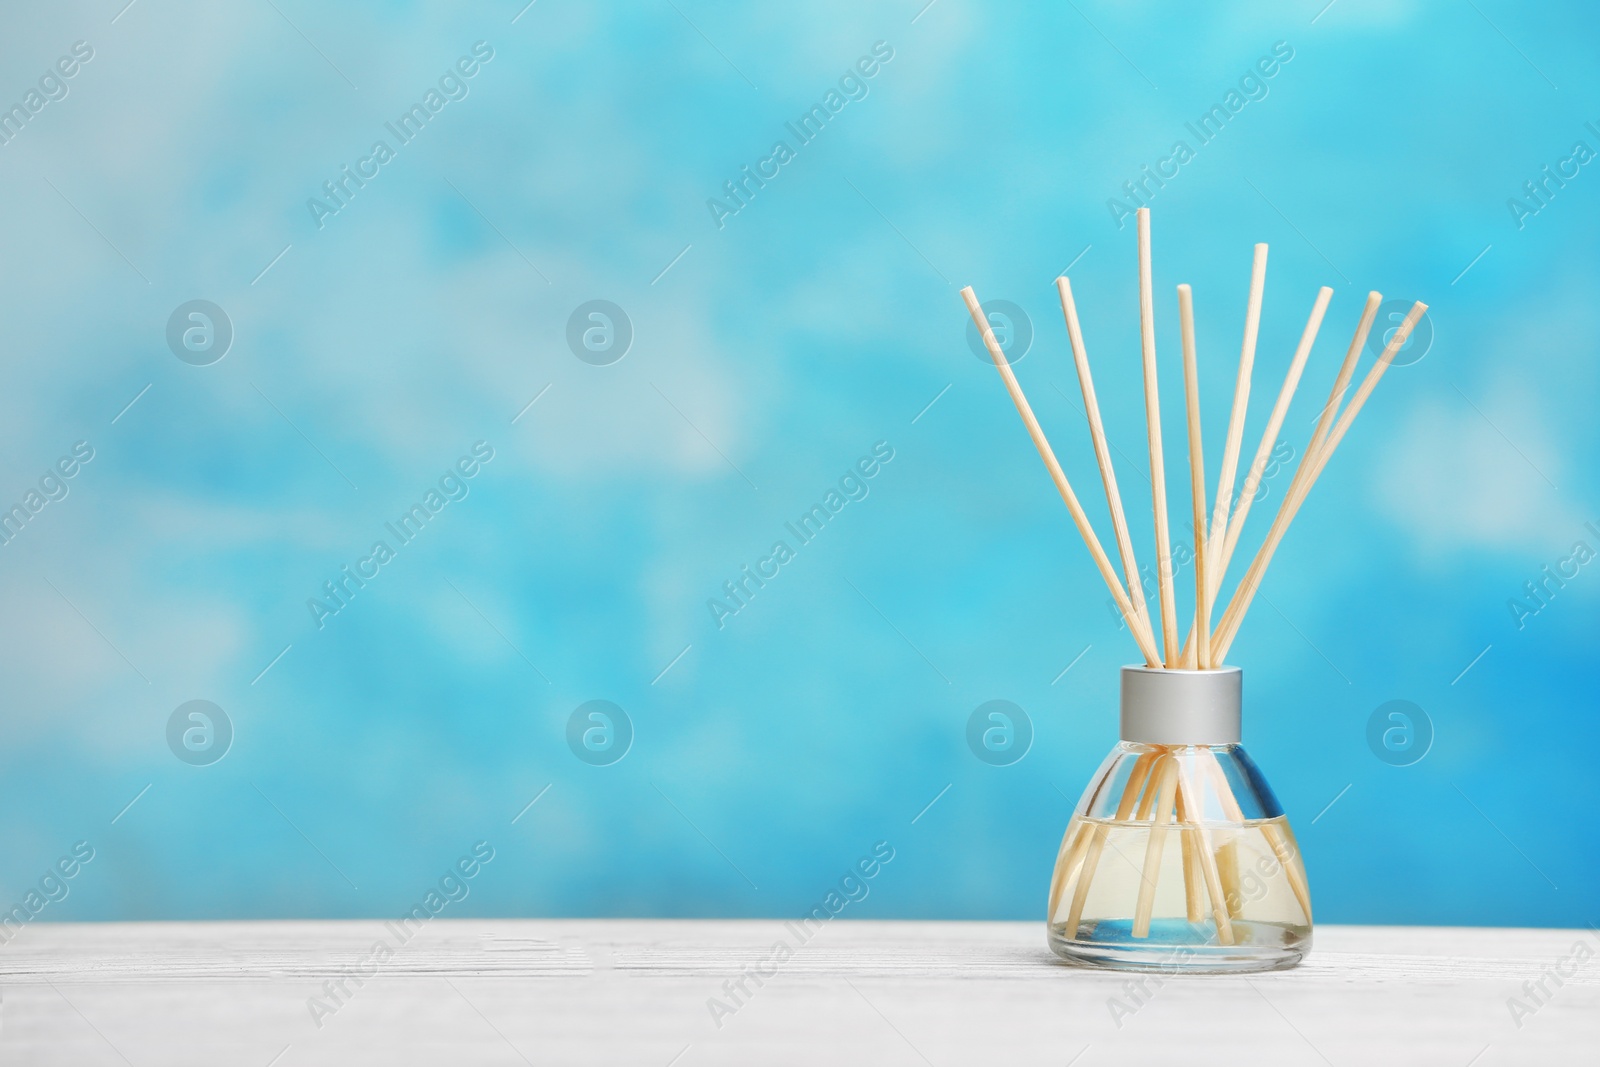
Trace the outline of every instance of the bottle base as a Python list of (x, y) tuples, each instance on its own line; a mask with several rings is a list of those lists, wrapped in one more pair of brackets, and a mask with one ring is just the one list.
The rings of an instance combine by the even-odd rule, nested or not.
[(1131, 919), (1081, 922), (1077, 938), (1068, 938), (1065, 923), (1049, 925), (1048, 944), (1054, 954), (1073, 965), (1115, 970), (1174, 974), (1243, 973), (1287, 969), (1296, 966), (1311, 949), (1311, 933), (1307, 927), (1271, 922), (1233, 922), (1235, 945), (1218, 944), (1214, 926), (1175, 919), (1153, 921), (1147, 938), (1133, 938)]

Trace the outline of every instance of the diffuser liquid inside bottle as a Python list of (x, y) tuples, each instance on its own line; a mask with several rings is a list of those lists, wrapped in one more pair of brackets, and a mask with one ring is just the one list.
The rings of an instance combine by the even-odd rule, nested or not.
[[(1166, 750), (1173, 759), (1192, 764), (1189, 790), (1204, 818), (1175, 818), (1175, 811), (1157, 819), (1149, 809), (1123, 814), (1104, 810), (1122, 796), (1139, 792), (1136, 768), (1129, 787), (1129, 768), (1106, 767), (1105, 790), (1091, 792), (1085, 807), (1069, 824), (1052, 881), (1048, 926), (1050, 948), (1068, 961), (1139, 970), (1172, 971), (1260, 970), (1294, 966), (1310, 947), (1311, 924), (1309, 891), (1294, 834), (1267, 790), (1259, 807), (1243, 784), (1256, 775), (1241, 751), (1202, 753), (1192, 749)], [(1230, 811), (1224, 811), (1218, 776), (1204, 774), (1206, 762), (1217, 758), (1240, 787), (1227, 789)], [(1131, 748), (1110, 762), (1119, 765), (1149, 749)], [(1238, 812), (1238, 799), (1258, 811)]]

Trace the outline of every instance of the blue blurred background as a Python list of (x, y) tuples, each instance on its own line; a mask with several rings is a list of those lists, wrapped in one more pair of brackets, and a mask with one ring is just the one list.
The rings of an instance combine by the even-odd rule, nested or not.
[[(1299, 830), (1321, 921), (1573, 926), (1594, 920), (1599, 568), (1573, 547), (1600, 549), (1596, 237), (1600, 139), (1599, 19), (1587, 4), (1385, 3), (976, 5), (962, 0), (766, 5), (677, 0), (628, 5), (98, 1), (7, 9), (0, 38), (0, 104), (18, 106), (0, 149), (5, 340), (0, 402), (0, 506), (28, 513), (0, 550), (6, 703), (0, 718), (0, 905), (20, 901), (78, 840), (96, 853), (39, 919), (396, 916), (478, 840), (496, 852), (450, 915), (793, 916), (810, 909), (879, 840), (895, 853), (849, 916), (1037, 919), (1071, 807), (1115, 739), (1116, 669), (1137, 655), (994, 373), (968, 346), (960, 286), (1023, 308), (1035, 336), (1016, 370), (1109, 546), (1110, 533), (1052, 281), (1069, 263), (1140, 557), (1153, 560), (1138, 362), (1134, 241), (1126, 183), (1165, 166), (1150, 203), (1174, 541), (1189, 542), (1174, 284), (1194, 284), (1211, 482), (1216, 482), (1254, 241), (1272, 244), (1247, 450), (1253, 448), (1319, 284), (1336, 294), (1283, 438), (1299, 454), (1368, 290), (1429, 303), (1433, 340), (1387, 376), (1296, 522), (1229, 658), (1247, 671), (1246, 740)], [(996, 767), (967, 747), (968, 716), (996, 698), (1023, 708), (1034, 736), (1022, 759)], [(808, 544), (786, 530), (876, 448), (893, 454)], [(1408, 701), (1427, 754), (1410, 764), (1368, 744), (1369, 720), (1394, 700)], [(478, 445), (491, 451), (409, 544), (387, 531)], [(733, 614), (724, 589), (782, 540), (794, 555)], [(1287, 471), (1252, 512), (1230, 587), (1277, 508)], [(568, 320), (593, 299), (621, 308), (633, 337), (619, 360), (620, 318)], [(346, 566), (378, 571), (340, 605), (323, 590)], [(220, 306), (234, 336), (219, 360), (220, 321), (173, 314), (193, 299)], [(40, 481), (80, 441), (94, 453), (69, 479)], [(829, 117), (805, 144), (789, 127), (816, 105)], [(1228, 120), (1205, 144), (1190, 127), (1217, 105)], [(222, 709), (206, 723), (173, 713), (194, 699)], [(609, 736), (580, 704), (612, 701)], [(422, 104), (404, 141), (389, 125)]]

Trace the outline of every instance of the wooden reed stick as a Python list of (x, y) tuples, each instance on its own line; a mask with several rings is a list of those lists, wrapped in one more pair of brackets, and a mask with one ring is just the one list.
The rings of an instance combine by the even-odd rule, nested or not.
[[(1268, 534), (1269, 541), (1273, 530), (1285, 529), (1295, 507), (1294, 503), (1298, 490), (1313, 469), (1316, 455), (1334, 420), (1382, 299), (1381, 294), (1375, 291), (1369, 293), (1362, 315), (1315, 428), (1280, 504)], [(1222, 662), (1227, 650), (1216, 651), (1217, 634), (1222, 629), (1220, 623), (1212, 638), (1214, 656)], [(1243, 587), (1242, 582), (1229, 606), (1230, 611)], [(1228, 621), (1228, 612), (1224, 611), (1223, 623)]]
[(1148, 773), (1143, 793), (1140, 799), (1137, 810), (1132, 817), (1135, 821), (1144, 821), (1151, 818), (1158, 791), (1156, 785), (1153, 764)]
[(1211, 564), (1219, 563), (1220, 551), (1225, 540), (1245, 422), (1259, 330), (1268, 246), (1257, 243), (1254, 248), (1247, 312), (1231, 411), (1210, 530)]
[(1176, 799), (1178, 773), (1177, 758), (1169, 752), (1163, 755), (1152, 775), (1158, 795), (1154, 807), (1154, 817), (1150, 828), (1131, 936), (1135, 938), (1148, 938), (1158, 880), (1163, 857), (1168, 824), (1172, 818)]
[(1368, 295), (1362, 316), (1337, 375), (1327, 403), (1319, 415), (1317, 426), (1296, 473), (1297, 477), (1303, 477), (1308, 469), (1307, 461), (1313, 459), (1330, 432), (1366, 341), (1382, 300), (1381, 292), (1371, 291)]
[[(1061, 845), (1051, 886), (1047, 914), (1047, 923), (1053, 922), (1060, 900), (1060, 896), (1073, 869), (1081, 862), (1093, 833), (1090, 823), (1086, 820), (1078, 819), (1070, 823)], [(1068, 847), (1070, 841), (1071, 845), (1070, 854)]]
[[(1215, 754), (1206, 749), (1198, 759), (1219, 800), (1224, 817), (1237, 826), (1236, 833), (1243, 833), (1245, 817)], [(1229, 912), (1235, 918), (1241, 917), (1243, 899), (1240, 886), (1237, 838), (1217, 846), (1220, 869)]]
[(1413, 305), (1346, 408), (1341, 414), (1337, 423), (1318, 452), (1316, 469), (1301, 492), (1302, 498), (1309, 490), (1310, 484), (1321, 472), (1382, 377), (1391, 365), (1393, 358), (1405, 344), (1416, 324), (1427, 311), (1427, 305), (1417, 300)]
[[(1290, 522), (1368, 398), (1392, 362), (1394, 356), (1404, 345), (1416, 323), (1427, 310), (1427, 305), (1416, 301), (1331, 431), (1315, 452), (1302, 459), (1302, 468), (1309, 464), (1309, 472), (1300, 484), (1291, 484), (1292, 499), (1286, 499), (1273, 526), (1231, 602), (1218, 629), (1220, 642), (1214, 637), (1213, 643), (1220, 656), (1225, 654), (1233, 639), (1268, 565)], [(1364, 317), (1363, 325), (1370, 330), (1370, 320)]]
[[(1201, 898), (1203, 890), (1203, 876), (1200, 870), (1191, 824), (1193, 820), (1188, 810), (1185, 792), (1181, 787), (1181, 777), (1177, 795), (1175, 816), (1178, 822), (1185, 892), (1186, 918), (1189, 923), (1203, 922), (1203, 908)], [(1174, 756), (1182, 761), (1183, 756)]]
[(1330, 287), (1321, 287), (1312, 309), (1241, 491), (1237, 508), (1229, 520), (1225, 540), (1216, 566), (1212, 568), (1210, 596), (1214, 598), (1221, 584), (1255, 495), (1301, 376), (1305, 364), (1320, 328), (1333, 291)]
[[(1177, 287), (1187, 420), (1196, 580), (1196, 607), (1190, 642), (1186, 643), (1181, 657), (1183, 667), (1211, 667), (1209, 627), (1211, 589), (1208, 577), (1206, 539), (1206, 496), (1203, 445), (1200, 414), (1191, 286), (1183, 283)], [(1192, 640), (1195, 634), (1199, 635), (1198, 643)]]
[(1078, 873), (1067, 918), (1063, 928), (1063, 936), (1070, 940), (1077, 939), (1083, 911), (1094, 874), (1105, 845), (1107, 830), (1105, 826), (1097, 823), (1093, 826), (1084, 860)]
[(1232, 919), (1237, 920), (1242, 918), (1242, 905), (1243, 901), (1239, 870), (1238, 841), (1234, 835), (1239, 831), (1229, 829), (1226, 833), (1226, 840), (1219, 840), (1214, 847), (1224, 896), (1225, 905)]
[(1180, 766), (1180, 788), (1185, 794), (1185, 807), (1195, 825), (1195, 835), (1199, 840), (1198, 855), (1201, 869), (1212, 904), (1212, 910), (1219, 944), (1227, 946), (1235, 943), (1228, 907), (1209, 831), (1204, 822), (1204, 808), (1201, 794), (1189, 765)]
[(1165, 667), (1178, 667), (1180, 652), (1178, 645), (1160, 417), (1154, 333), (1149, 210), (1141, 207), (1137, 211), (1140, 322), (1146, 414), (1158, 568), (1158, 583)]
[(1137, 565), (1096, 396), (1078, 315), (1068, 279), (1063, 276), (1056, 279), (1056, 283), (1082, 394), (1093, 445), (1106, 493), (1117, 545), (1135, 614), (1135, 620), (1143, 629), (1153, 648), (1154, 640)]
[[(1278, 826), (1262, 820), (1259, 824), (1264, 838), (1272, 849), (1308, 922), (1312, 919), (1308, 885), (1302, 868), (1296, 861), (1293, 850), (1286, 844)], [(1228, 818), (1242, 825), (1246, 820), (1224, 770), (1212, 751), (1202, 750), (1208, 772)]]
[(1144, 753), (1137, 757), (1124, 788), (1123, 796), (1119, 800), (1117, 815), (1118, 820), (1125, 820), (1133, 810), (1134, 805), (1148, 781), (1151, 766), (1160, 754), (1157, 750)]
[(1128, 619), (1130, 628), (1148, 665), (1155, 666), (1162, 663), (1153, 641), (1138, 627), (1133, 607), (1066, 477), (1010, 367), (970, 285), (960, 292), (973, 320), (1032, 439), (1096, 564), (1124, 617)]
[(1292, 889), (1303, 911), (1306, 924), (1312, 925), (1312, 912), (1309, 889), (1303, 867), (1299, 861), (1297, 844), (1294, 839), (1292, 830), (1286, 823), (1281, 826), (1268, 823), (1263, 825), (1263, 829), (1278, 861), (1287, 874)]
[[(1090, 886), (1106, 841), (1107, 829), (1105, 825), (1096, 823), (1078, 876), (1065, 928), (1065, 937), (1076, 939)], [(1126, 822), (1148, 777), (1150, 767), (1160, 753), (1151, 752), (1140, 755), (1135, 761), (1115, 812), (1115, 822)]]

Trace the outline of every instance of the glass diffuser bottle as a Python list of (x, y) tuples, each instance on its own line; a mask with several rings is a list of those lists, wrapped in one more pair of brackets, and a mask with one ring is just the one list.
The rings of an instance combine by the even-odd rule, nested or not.
[(1136, 210), (1140, 343), (1158, 584), (1156, 604), (1147, 603), (1099, 409), (1072, 286), (1064, 275), (1055, 280), (1122, 570), (1116, 570), (1022, 390), (987, 312), (970, 285), (960, 291), (969, 316), (1146, 664), (1122, 668), (1120, 741), (1085, 792), (1061, 842), (1048, 898), (1048, 941), (1054, 953), (1073, 963), (1122, 969), (1177, 972), (1243, 972), (1293, 967), (1310, 949), (1312, 918), (1307, 878), (1293, 834), (1269, 785), (1240, 745), (1241, 673), (1223, 663), (1289, 525), (1366, 402), (1428, 309), (1418, 300), (1393, 331), (1352, 395), (1354, 373), (1384, 302), (1381, 293), (1370, 292), (1338, 373), (1270, 527), (1231, 596), (1222, 600), (1222, 586), (1247, 516), (1276, 454), (1281, 430), (1334, 291), (1320, 287), (1243, 484), (1237, 481), (1262, 309), (1268, 246), (1256, 243), (1233, 402), (1209, 523), (1192, 288), (1177, 285), (1188, 451), (1195, 589), (1193, 622), (1187, 641), (1180, 637), (1169, 520), (1160, 410), (1149, 209)]
[(1242, 676), (1238, 667), (1184, 671), (1129, 665), (1121, 674), (1121, 738), (1083, 795), (1063, 837), (1050, 889), (1047, 920), (1050, 949), (1069, 962), (1120, 969), (1180, 973), (1257, 971), (1293, 967), (1310, 948), (1312, 919), (1306, 876), (1294, 835), (1272, 790), (1240, 743)]

